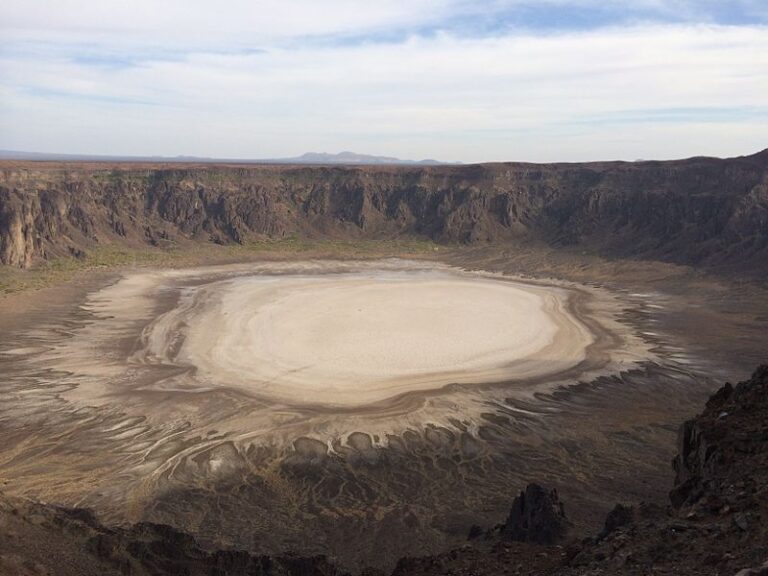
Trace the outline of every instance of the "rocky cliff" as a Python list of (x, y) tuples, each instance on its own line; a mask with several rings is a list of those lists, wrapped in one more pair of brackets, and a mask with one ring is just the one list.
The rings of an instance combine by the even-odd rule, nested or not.
[(737, 574), (741, 576), (768, 574), (768, 366), (761, 366), (750, 379), (735, 386), (727, 384), (711, 397), (702, 414), (684, 424), (679, 430), (678, 453), (673, 462), (676, 475), (669, 505), (642, 504), (629, 508), (618, 507), (608, 518), (604, 532), (596, 539), (586, 541), (569, 564), (591, 574), (625, 574), (657, 572), (675, 574)]
[(558, 247), (570, 247), (608, 257), (646, 258), (696, 265), (768, 270), (768, 150), (752, 156), (730, 159), (701, 158), (664, 162), (565, 164), (493, 164), (465, 166), (395, 167), (193, 166), (185, 165), (0, 163), (0, 262), (25, 268), (40, 258), (81, 253), (101, 244), (158, 245), (196, 240), (225, 243), (291, 236), (314, 238), (377, 239), (399, 237), (418, 237), (446, 243), (515, 242), (530, 241)]
[[(473, 545), (441, 555), (400, 560), (394, 576), (488, 576), (500, 574), (563, 576), (647, 575), (651, 574), (765, 576), (768, 572), (768, 366), (761, 366), (750, 379), (735, 386), (727, 384), (709, 400), (703, 413), (680, 427), (678, 452), (673, 464), (676, 475), (669, 503), (642, 503), (631, 506), (617, 505), (606, 519), (604, 529), (596, 537), (558, 546), (533, 546), (529, 543), (509, 542), (503, 536), (520, 502), (516, 501), (507, 524), (501, 528), (500, 537), (492, 530), (473, 538)], [(537, 488), (539, 508), (552, 509), (552, 501), (544, 498), (546, 492)], [(510, 528), (518, 533), (525, 524), (524, 520)]]

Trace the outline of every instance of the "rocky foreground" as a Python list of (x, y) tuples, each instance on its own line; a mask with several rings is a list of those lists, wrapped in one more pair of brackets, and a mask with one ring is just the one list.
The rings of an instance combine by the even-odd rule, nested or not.
[[(542, 575), (674, 574), (755, 576), (768, 574), (768, 366), (761, 366), (750, 379), (734, 386), (727, 384), (710, 398), (703, 413), (680, 427), (679, 452), (674, 461), (675, 479), (669, 502), (617, 505), (607, 518), (603, 530), (593, 538), (569, 542), (567, 511), (555, 493), (532, 484), (514, 500), (507, 520), (495, 527), (473, 527), (465, 547), (437, 556), (401, 559), (391, 576), (476, 576), (501, 574)], [(223, 575), (328, 576), (345, 574), (326, 557), (260, 556), (233, 550), (204, 551), (192, 537), (164, 525), (142, 524), (121, 528), (104, 527), (88, 510), (63, 508), (0, 496), (0, 575)], [(369, 570), (367, 576), (382, 575), (379, 571)]]
[[(567, 521), (558, 512), (560, 503), (541, 489), (528, 490), (519, 497), (505, 526), (483, 536), (486, 548), (475, 546), (436, 557), (401, 560), (395, 572), (396, 576), (458, 576), (508, 574), (535, 575), (555, 574), (565, 576), (627, 574), (713, 575), (764, 576), (768, 573), (768, 366), (762, 366), (747, 380), (734, 387), (728, 383), (710, 398), (703, 413), (683, 425), (679, 432), (679, 451), (673, 463), (676, 475), (669, 502), (617, 505), (606, 519), (604, 528), (598, 535), (580, 542), (569, 542), (564, 538), (555, 546), (533, 546), (510, 541), (510, 521), (521, 501), (529, 500), (529, 509), (539, 511), (519, 518), (511, 528), (518, 540), (545, 543), (567, 528)], [(531, 494), (538, 495), (531, 503)]]
[(245, 243), (256, 239), (293, 237), (343, 239), (427, 238), (442, 243), (504, 242), (513, 245), (529, 242), (607, 257), (639, 258), (753, 273), (768, 270), (768, 149), (755, 155), (729, 159), (705, 158), (658, 162), (611, 162), (576, 164), (532, 164), (512, 163), (463, 166), (377, 167), (189, 165), (0, 162), (0, 263), (25, 268), (42, 259), (63, 256), (81, 257), (97, 246), (177, 246), (186, 242)]

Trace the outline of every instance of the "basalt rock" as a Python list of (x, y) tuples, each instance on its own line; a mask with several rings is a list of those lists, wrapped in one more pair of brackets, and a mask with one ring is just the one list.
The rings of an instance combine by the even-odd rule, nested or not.
[(207, 550), (202, 548), (192, 536), (166, 525), (141, 523), (121, 528), (106, 527), (87, 509), (56, 507), (24, 500), (5, 498), (0, 492), (0, 576), (90, 576), (131, 575), (142, 576), (349, 576), (325, 557), (292, 555), (266, 556), (233, 549)]
[(556, 490), (547, 491), (538, 484), (530, 484), (514, 500), (508, 517), (501, 531), (502, 539), (539, 544), (553, 544), (563, 539), (568, 527), (568, 522), (565, 516), (563, 503), (559, 499)]
[[(738, 475), (738, 471), (733, 469), (734, 463), (743, 454), (768, 453), (768, 415), (760, 413), (759, 408), (768, 404), (768, 366), (760, 366), (750, 380), (736, 385), (727, 384), (708, 400), (704, 413), (696, 418), (685, 422), (679, 431), (678, 454), (672, 462), (676, 473), (674, 489), (669, 493), (673, 506), (693, 505), (706, 495), (711, 499), (715, 490), (720, 494), (728, 480)], [(751, 419), (756, 437), (753, 441), (744, 434), (733, 431), (733, 422)]]
[(515, 574), (529, 576), (602, 576), (660, 574), (757, 576), (768, 572), (768, 366), (761, 366), (750, 379), (735, 386), (727, 384), (710, 399), (703, 413), (685, 424), (680, 431), (680, 453), (675, 460), (677, 476), (671, 502), (642, 503), (629, 507), (619, 505), (607, 516), (604, 528), (597, 537), (552, 546), (510, 541), (503, 536), (511, 531), (527, 539), (533, 520), (524, 518), (535, 508), (544, 509), (543, 517), (558, 516), (554, 497), (539, 487), (529, 488), (514, 502), (510, 518), (501, 531), (488, 531), (469, 546), (436, 556), (402, 559), (395, 572), (396, 576), (494, 576), (498, 574)]
[(636, 574), (652, 572), (675, 574), (760, 574), (768, 557), (768, 366), (760, 366), (749, 379), (734, 386), (727, 384), (711, 397), (702, 414), (688, 421), (680, 428), (679, 453), (674, 460), (675, 485), (670, 495), (671, 506), (641, 505), (633, 511), (615, 509), (609, 516), (600, 538), (585, 543), (561, 574)]
[(426, 238), (442, 243), (533, 242), (610, 257), (651, 259), (759, 273), (768, 270), (768, 150), (752, 156), (730, 159), (700, 158), (663, 162), (618, 162), (575, 164), (493, 164), (456, 166), (392, 167), (193, 166), (0, 163), (0, 263), (27, 268), (37, 259), (88, 250), (103, 244), (142, 246), (193, 240), (221, 243), (242, 243), (254, 239), (293, 236), (309, 238), (382, 239), (397, 237)]
[(603, 529), (597, 537), (601, 539), (605, 538), (620, 528), (626, 526), (632, 522), (634, 515), (634, 511), (632, 507), (626, 507), (621, 504), (617, 504), (611, 511), (606, 518)]

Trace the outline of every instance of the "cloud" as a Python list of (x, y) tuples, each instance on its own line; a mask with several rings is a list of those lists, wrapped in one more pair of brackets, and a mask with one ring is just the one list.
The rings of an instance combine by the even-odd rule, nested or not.
[(431, 0), (378, 0), (363, 6), (356, 0), (231, 0), (219, 3), (197, 0), (134, 0), (130, 2), (107, 0), (96, 2), (92, 0), (5, 0), (2, 7), (2, 28), (7, 38), (14, 40), (41, 40), (56, 42), (82, 40), (91, 44), (119, 46), (139, 45), (144, 47), (184, 49), (251, 46), (299, 37), (360, 33), (416, 25), (441, 18), (454, 9), (455, 2), (435, 2)]
[(0, 25), (5, 41), (43, 41), (53, 43), (81, 43), (99, 47), (190, 50), (257, 46), (302, 38), (351, 36), (361, 38), (431, 31), (450, 32), (457, 35), (503, 28), (582, 28), (640, 21), (704, 23), (766, 23), (768, 8), (763, 0), (637, 0), (631, 3), (621, 0), (487, 0), (481, 3), (471, 0), (379, 0), (362, 5), (358, 0), (230, 0), (214, 3), (204, 0), (55, 0), (4, 0), (0, 12)]
[[(44, 17), (34, 9), (43, 3), (7, 1), (0, 10), (3, 28), (13, 32), (0, 51), (0, 147), (69, 152), (144, 154), (196, 154), (232, 157), (271, 157), (317, 150), (347, 149), (412, 157), (430, 156), (465, 160), (572, 160), (746, 153), (766, 146), (768, 74), (768, 28), (762, 24), (722, 25), (685, 15), (696, 3), (640, 0), (634, 10), (678, 17), (542, 31), (539, 27), (495, 26), (476, 34), (452, 27), (455, 17), (476, 13), (475, 3), (383, 0), (372, 11), (348, 0), (284, 2), (229, 2), (224, 17), (213, 13), (209, 3), (177, 2), (89, 3), (61, 0)], [(619, 2), (589, 0), (534, 2), (496, 0), (484, 6), (495, 16), (529, 5), (613, 9)], [(759, 3), (736, 2), (742, 13), (759, 9)], [(380, 37), (391, 28), (403, 31), (396, 37)]]

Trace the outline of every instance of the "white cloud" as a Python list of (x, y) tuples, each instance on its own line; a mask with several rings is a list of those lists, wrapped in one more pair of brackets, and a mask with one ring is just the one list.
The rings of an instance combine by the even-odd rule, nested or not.
[(568, 16), (559, 13), (560, 9), (587, 10), (647, 18), (674, 18), (680, 21), (706, 22), (716, 15), (745, 14), (759, 19), (768, 16), (765, 0), (638, 0), (628, 3), (624, 0), (447, 0), (380, 0), (364, 3), (357, 0), (198, 0), (4, 0), (0, 9), (0, 29), (6, 41), (17, 40), (57, 42), (81, 42), (101, 47), (157, 49), (232, 48), (265, 44), (304, 37), (380, 33), (429, 27), (439, 29), (444, 26), (471, 27), (474, 19), (481, 19), (488, 23), (519, 10), (536, 11), (552, 10), (551, 14), (566, 23)]
[[(759, 25), (734, 27), (699, 24), (650, 24), (547, 34), (498, 32), (494, 37), (459, 36), (449, 32), (408, 36), (403, 41), (316, 45), (289, 41), (296, 36), (343, 33), (432, 21), (467, 9), (465, 3), (382, 0), (373, 11), (347, 0), (332, 0), (320, 11), (318, 2), (230, 2), (242, 9), (218, 18), (206, 2), (136, 1), (130, 11), (111, 2), (91, 3), (62, 0), (44, 17), (33, 10), (41, 2), (5, 0), (2, 25), (18, 36), (0, 52), (0, 148), (122, 154), (195, 154), (232, 157), (263, 157), (298, 154), (307, 150), (353, 149), (372, 153), (465, 160), (572, 160), (746, 153), (767, 146), (768, 28)], [(181, 50), (173, 56), (148, 50), (147, 38), (159, 35)], [(244, 53), (225, 49), (259, 37), (264, 52)], [(204, 19), (210, 18), (210, 36), (199, 38)], [(110, 59), (116, 56), (133, 62), (129, 66)], [(119, 44), (136, 43), (130, 51)], [(82, 48), (97, 39), (96, 48)]]
[(1, 28), (8, 38), (59, 41), (85, 41), (104, 46), (140, 45), (145, 48), (173, 48), (257, 46), (264, 43), (299, 37), (371, 32), (438, 20), (455, 9), (456, 2), (428, 0), (380, 0), (363, 4), (357, 0), (228, 0), (224, 2), (211, 2), (207, 0), (103, 0), (96, 2), (92, 0), (3, 0)]

